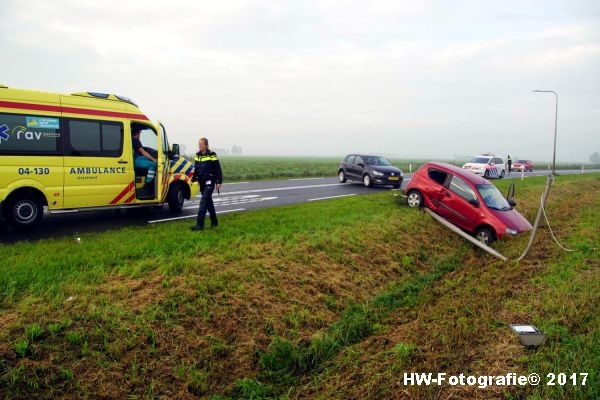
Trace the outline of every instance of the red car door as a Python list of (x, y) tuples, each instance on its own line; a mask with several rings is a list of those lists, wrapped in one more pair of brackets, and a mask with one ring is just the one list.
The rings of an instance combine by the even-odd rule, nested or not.
[(469, 183), (457, 176), (452, 175), (447, 186), (442, 189), (439, 200), (438, 213), (445, 218), (456, 225), (472, 233), (477, 225), (477, 220), (480, 214), (479, 202), (474, 190)]
[(432, 210), (437, 211), (440, 197), (441, 197), (441, 193), (444, 189), (444, 186), (448, 179), (449, 173), (438, 168), (430, 167), (427, 171), (427, 175), (428, 179), (424, 179), (420, 189), (422, 191), (425, 198), (428, 199), (431, 204), (427, 204)]

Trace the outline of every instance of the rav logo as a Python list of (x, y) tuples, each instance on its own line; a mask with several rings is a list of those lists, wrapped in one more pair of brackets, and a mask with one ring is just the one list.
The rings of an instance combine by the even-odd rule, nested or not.
[(16, 135), (16, 139), (19, 140), (23, 138), (23, 139), (30, 140), (39, 140), (42, 136), (42, 132), (38, 132), (28, 131), (25, 127), (21, 126), (18, 126), (13, 129), (13, 135)]

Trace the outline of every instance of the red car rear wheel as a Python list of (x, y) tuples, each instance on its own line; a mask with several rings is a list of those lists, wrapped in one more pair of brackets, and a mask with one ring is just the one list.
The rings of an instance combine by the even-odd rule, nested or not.
[(407, 197), (407, 203), (409, 207), (414, 208), (422, 207), (423, 203), (423, 199), (421, 193), (418, 191), (413, 189), (408, 192)]

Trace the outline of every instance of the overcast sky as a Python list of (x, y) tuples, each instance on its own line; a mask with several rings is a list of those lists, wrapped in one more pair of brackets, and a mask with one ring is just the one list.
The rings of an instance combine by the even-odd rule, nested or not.
[(172, 141), (186, 144), (191, 151), (199, 136), (207, 136), (216, 149), (241, 145), (245, 154), (294, 155), (339, 155), (347, 152), (364, 151), (407, 157), (448, 158), (485, 152), (543, 160), (551, 160), (554, 123), (554, 97), (550, 94), (533, 94), (532, 89), (551, 89), (559, 92), (558, 161), (587, 161), (592, 151), (600, 151), (600, 1), (588, 1), (326, 1), (240, 1), (160, 1), (0, 0), (0, 83), (13, 87), (59, 92), (100, 91), (132, 97), (152, 120), (162, 120)]

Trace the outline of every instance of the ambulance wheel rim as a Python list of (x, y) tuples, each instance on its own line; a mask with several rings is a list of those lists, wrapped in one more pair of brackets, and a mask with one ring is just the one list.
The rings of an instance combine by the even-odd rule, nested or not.
[(13, 214), (16, 220), (21, 223), (28, 223), (36, 219), (38, 211), (38, 207), (33, 201), (29, 200), (21, 200), (14, 205)]
[(177, 194), (177, 200), (179, 204), (183, 204), (184, 200), (184, 195), (182, 190), (179, 190)]

